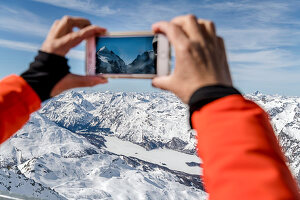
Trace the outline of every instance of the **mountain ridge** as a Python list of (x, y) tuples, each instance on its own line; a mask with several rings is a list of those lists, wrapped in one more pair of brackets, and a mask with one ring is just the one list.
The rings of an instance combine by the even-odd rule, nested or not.
[(131, 63), (127, 64), (116, 54), (105, 46), (102, 46), (96, 53), (96, 73), (117, 73), (144, 74), (144, 73), (151, 74), (155, 74), (154, 59), (155, 56), (153, 50), (146, 51), (142, 53), (137, 55), (137, 56)]

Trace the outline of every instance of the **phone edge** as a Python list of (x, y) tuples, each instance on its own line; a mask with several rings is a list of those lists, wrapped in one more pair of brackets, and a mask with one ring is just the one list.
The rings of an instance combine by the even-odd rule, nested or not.
[(95, 42), (96, 38), (95, 37), (91, 37), (86, 40), (86, 45), (85, 62), (85, 69), (86, 75), (96, 75), (95, 70), (96, 72), (96, 40)]
[[(167, 51), (169, 52), (165, 52), (165, 59), (167, 59), (164, 64), (164, 65), (161, 66), (166, 66), (164, 70), (160, 70), (160, 74), (159, 71), (159, 67), (158, 63), (157, 64), (157, 74), (98, 74), (101, 76), (108, 78), (128, 78), (147, 79), (151, 79), (157, 76), (162, 76), (169, 75), (170, 73), (170, 53), (171, 51), (170, 44), (166, 37), (162, 34), (158, 34), (158, 35), (162, 35), (165, 39), (164, 38), (165, 44), (168, 46)], [(93, 38), (88, 38), (86, 41), (86, 54), (85, 69), (86, 75), (96, 75), (95, 70), (96, 72), (96, 41), (96, 37), (91, 37)], [(152, 32), (148, 31), (138, 31), (136, 32), (112, 32), (108, 33), (103, 37), (117, 36), (115, 37), (125, 36), (123, 37), (130, 36), (151, 36), (155, 35)], [(91, 68), (93, 68), (93, 72), (91, 72)]]
[(128, 32), (108, 32), (104, 35), (100, 36), (101, 37), (127, 37), (134, 36), (132, 37), (137, 36), (153, 36), (154, 34), (153, 32), (149, 31), (130, 31)]

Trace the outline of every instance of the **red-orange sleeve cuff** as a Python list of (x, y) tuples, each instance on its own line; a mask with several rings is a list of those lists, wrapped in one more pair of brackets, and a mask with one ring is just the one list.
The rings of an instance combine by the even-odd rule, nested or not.
[(23, 78), (19, 76), (15, 75), (11, 75), (7, 77), (0, 81), (0, 144), (9, 138), (27, 122), (31, 113), (39, 109), (41, 105), (41, 100), (35, 92)]

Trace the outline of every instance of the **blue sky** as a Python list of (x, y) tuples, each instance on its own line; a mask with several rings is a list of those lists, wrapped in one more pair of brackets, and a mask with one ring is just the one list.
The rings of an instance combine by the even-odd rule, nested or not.
[(153, 38), (152, 36), (149, 36), (145, 37), (123, 37), (107, 38), (103, 37), (98, 40), (96, 49), (97, 51), (104, 46), (105, 46), (110, 50), (112, 51), (122, 59), (125, 63), (125, 64), (129, 64), (139, 55), (145, 52), (146, 51), (153, 50), (152, 44)]
[[(149, 30), (152, 23), (162, 20), (169, 20), (178, 15), (193, 13), (198, 17), (213, 20), (216, 24), (218, 34), (224, 37), (228, 52), (228, 57), (235, 86), (245, 93), (250, 93), (258, 90), (264, 93), (300, 96), (300, 1), (296, 0), (282, 1), (268, 1), (260, 0), (244, 1), (238, 0), (234, 1), (192, 0), (179, 0), (167, 1), (152, 0), (146, 1), (134, 0), (130, 1), (114, 0), (6, 0), (0, 0), (0, 79), (12, 73), (19, 74), (27, 68), (47, 34), (53, 21), (65, 15), (81, 16), (90, 19), (92, 23), (105, 27), (110, 31), (122, 31)], [(120, 91), (157, 91), (151, 87), (151, 80), (110, 80), (108, 85), (93, 88), (101, 91), (107, 90)], [(82, 43), (68, 54), (69, 62), (73, 73), (84, 74), (84, 46)]]

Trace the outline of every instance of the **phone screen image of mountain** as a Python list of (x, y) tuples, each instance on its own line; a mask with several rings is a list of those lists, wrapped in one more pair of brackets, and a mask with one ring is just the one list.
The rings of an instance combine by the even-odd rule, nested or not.
[(96, 43), (96, 74), (104, 73), (105, 74), (156, 74), (156, 44), (157, 44), (154, 36), (139, 36), (137, 37), (103, 37), (97, 38)]

